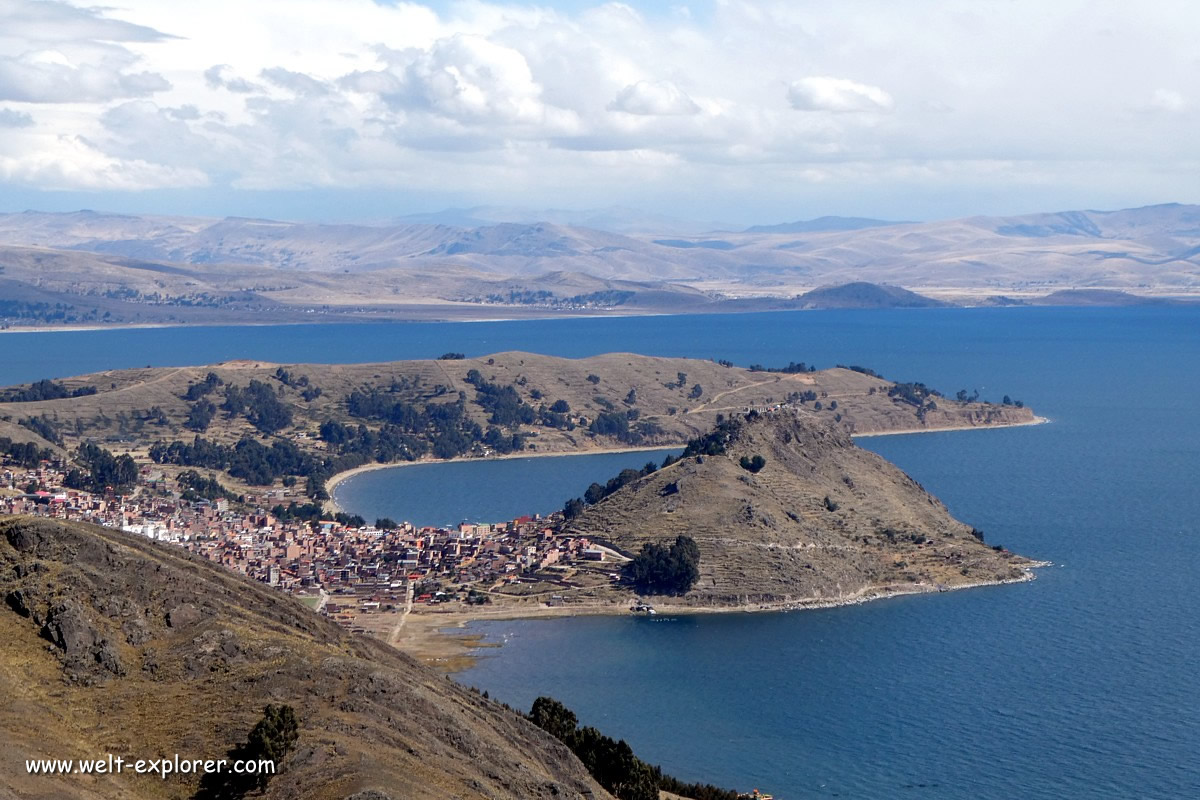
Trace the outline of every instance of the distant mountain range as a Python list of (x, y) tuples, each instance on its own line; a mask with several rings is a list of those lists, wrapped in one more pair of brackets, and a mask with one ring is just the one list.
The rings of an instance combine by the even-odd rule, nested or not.
[(495, 225), (502, 223), (529, 224), (541, 223), (588, 228), (623, 234), (693, 235), (716, 230), (728, 230), (737, 227), (727, 223), (694, 221), (617, 206), (601, 209), (582, 210), (536, 209), (493, 206), (477, 206), (464, 209), (453, 208), (437, 212), (405, 215), (396, 220), (396, 224), (437, 224), (468, 228)]
[[(482, 207), (444, 212), (384, 225), (297, 223), (261, 219), (140, 216), (81, 211), (70, 213), (26, 212), (0, 215), (0, 285), (15, 302), (56, 304), (68, 297), (84, 297), (98, 316), (118, 300), (173, 307), (172, 320), (194, 319), (197, 306), (259, 314), (286, 307), (300, 313), (355, 314), (418, 306), (417, 316), (451, 317), (482, 305), (542, 313), (615, 308), (653, 310), (755, 310), (764, 308), (906, 306), (934, 301), (1022, 304), (1055, 292), (1100, 289), (1155, 296), (1200, 294), (1200, 206), (1171, 204), (1116, 211), (1078, 211), (916, 223), (833, 217), (733, 232), (682, 233), (677, 221), (622, 209), (593, 212), (558, 212), (552, 221), (496, 221), (520, 218), (520, 211)], [(923, 299), (897, 295), (894, 286), (917, 292)], [(812, 290), (858, 284), (831, 294)], [(893, 287), (864, 294), (863, 284)], [(14, 319), (11, 309), (0, 308), (0, 319)], [(1086, 302), (1104, 302), (1105, 295), (1092, 295)], [(1079, 295), (1059, 298), (1080, 303)]]
[(875, 219), (852, 217), (824, 216), (816, 219), (771, 225), (757, 225), (746, 229), (744, 233), (806, 233), (852, 231), (893, 225), (916, 224), (907, 222), (893, 222)]

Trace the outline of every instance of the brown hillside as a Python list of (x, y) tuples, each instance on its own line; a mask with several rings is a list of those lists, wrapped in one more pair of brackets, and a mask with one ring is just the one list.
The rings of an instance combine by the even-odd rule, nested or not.
[[(723, 605), (840, 602), (897, 592), (926, 591), (1027, 578), (1029, 561), (1010, 553), (994, 551), (975, 536), (970, 527), (952, 518), (944, 506), (899, 469), (878, 456), (855, 446), (844, 432), (801, 413), (784, 411), (726, 423), (700, 442), (717, 455), (692, 456), (635, 482), (587, 510), (570, 525), (573, 531), (607, 541), (633, 555), (647, 542), (669, 543), (679, 535), (694, 537), (701, 551), (701, 578), (684, 600), (691, 605)], [(741, 458), (765, 457), (766, 465), (756, 474), (740, 465)]]
[(268, 702), (294, 706), (300, 722), (299, 742), (263, 796), (281, 798), (525, 798), (608, 798), (566, 748), (519, 716), (460, 687), (376, 640), (348, 633), (281, 594), (173, 549), (130, 535), (89, 525), (8, 518), (0, 522), (0, 666), (1, 796), (51, 798), (190, 797), (197, 780), (138, 776), (28, 776), (24, 762), (28, 758), (95, 758), (111, 753), (131, 758), (219, 758), (244, 740)]
[[(663, 358), (617, 353), (576, 360), (508, 351), (485, 357), (459, 360), (417, 360), (370, 364), (283, 364), (294, 384), (286, 385), (275, 377), (279, 364), (238, 360), (210, 366), (145, 368), (109, 371), (62, 380), (66, 388), (95, 387), (99, 393), (75, 398), (34, 402), (0, 403), (0, 420), (46, 416), (71, 447), (82, 441), (109, 442), (135, 449), (157, 441), (192, 441), (196, 432), (183, 427), (191, 404), (183, 398), (190, 384), (202, 381), (210, 371), (226, 383), (244, 387), (253, 379), (270, 384), (293, 412), (294, 425), (275, 434), (313, 452), (325, 451), (315, 438), (318, 426), (327, 419), (379, 428), (379, 420), (351, 418), (344, 401), (354, 390), (394, 389), (394, 397), (422, 406), (452, 402), (464, 391), (468, 417), (486, 429), (490, 418), (465, 376), (475, 369), (489, 382), (513, 387), (522, 401), (535, 408), (568, 401), (573, 431), (534, 423), (518, 429), (531, 435), (526, 444), (532, 452), (565, 452), (628, 444), (661, 445), (680, 444), (711, 429), (718, 415), (785, 402), (809, 391), (818, 399), (798, 403), (806, 413), (860, 434), (913, 430), (1029, 423), (1035, 419), (1030, 409), (982, 403), (958, 403), (946, 396), (923, 408), (889, 394), (892, 381), (841, 368), (794, 374), (754, 371), (699, 359)], [(652, 423), (658, 430), (630, 443), (587, 432), (587, 422), (606, 412), (635, 413), (637, 423)], [(204, 437), (229, 444), (246, 434), (258, 435), (246, 420), (219, 413)], [(308, 401), (302, 396), (305, 389), (321, 389), (320, 395)], [(155, 419), (152, 409), (161, 409), (166, 422)], [(209, 397), (220, 405), (220, 391)], [(690, 396), (699, 385), (700, 397)]]

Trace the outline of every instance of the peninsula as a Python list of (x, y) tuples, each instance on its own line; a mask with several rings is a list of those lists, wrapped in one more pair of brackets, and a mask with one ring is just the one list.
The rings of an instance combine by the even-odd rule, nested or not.
[(321, 497), (324, 481), (339, 473), (365, 465), (519, 454), (574, 453), (621, 448), (681, 446), (710, 430), (719, 416), (787, 405), (854, 435), (1027, 424), (1039, 421), (1032, 411), (1007, 395), (989, 402), (967, 388), (946, 396), (920, 383), (894, 382), (856, 364), (822, 369), (802, 363), (736, 366), (729, 361), (649, 357), (621, 352), (573, 360), (516, 351), (473, 358), (450, 352), (438, 359), (368, 364), (278, 364), (246, 360), (197, 367), (153, 367), (109, 371), (0, 389), (0, 435), (64, 453), (88, 443), (131, 455), (139, 464), (156, 463), (172, 478), (182, 468), (215, 470), (226, 487), (238, 494), (290, 489), (300, 482), (299, 496)]
[(943, 504), (891, 463), (856, 446), (845, 432), (787, 409), (749, 414), (725, 420), (711, 432), (691, 442), (681, 458), (582, 508), (564, 524), (567, 531), (633, 554), (648, 547), (668, 547), (681, 536), (695, 543), (698, 571), (689, 587), (664, 601), (673, 608), (781, 608), (850, 603), (891, 595), (1026, 580), (1033, 562), (985, 542), (983, 533), (954, 519)]
[[(800, 607), (854, 602), (895, 594), (1028, 579), (1031, 562), (982, 543), (982, 535), (952, 519), (940, 504), (887, 462), (854, 446), (850, 435), (1027, 425), (1040, 420), (1017, 399), (986, 402), (964, 388), (948, 397), (921, 383), (894, 383), (863, 367), (768, 366), (616, 354), (574, 360), (511, 352), (471, 359), (449, 352), (442, 359), (358, 365), (285, 365), (243, 361), (197, 367), (121, 370), (0, 389), (0, 511), (105, 524), (176, 544), (263, 583), (297, 595), (349, 628), (374, 632), (450, 669), (459, 662), (422, 632), (481, 616), (574, 613), (627, 613), (636, 597), (626, 569), (647, 543), (666, 547), (681, 534), (695, 542), (699, 580), (654, 605), (685, 611)], [(329, 504), (327, 485), (354, 470), (391, 464), (523, 454), (562, 454), (687, 445), (684, 459), (627, 471), (549, 514), (445, 531), (383, 519), (372, 522)]]

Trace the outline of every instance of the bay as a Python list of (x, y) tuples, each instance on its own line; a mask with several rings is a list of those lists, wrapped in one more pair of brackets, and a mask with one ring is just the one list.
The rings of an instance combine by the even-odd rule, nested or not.
[(567, 456), (542, 456), (405, 465), (357, 473), (335, 486), (332, 495), (339, 506), (372, 521), (385, 516), (419, 526), (432, 525), (452, 527), (461, 522), (496, 523), (526, 515), (545, 514), (561, 509), (568, 497), (580, 496), (592, 481), (604, 481), (627, 468), (642, 468), (649, 460), (660, 464), (668, 454), (678, 455), (683, 448)]

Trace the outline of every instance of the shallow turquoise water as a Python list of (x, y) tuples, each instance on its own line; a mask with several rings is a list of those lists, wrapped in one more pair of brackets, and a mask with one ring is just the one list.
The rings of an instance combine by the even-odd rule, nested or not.
[[(1038, 427), (863, 439), (861, 443), (898, 463), (995, 543), (1056, 563), (1031, 584), (896, 599), (857, 607), (797, 613), (660, 620), (625, 618), (504, 622), (478, 626), (503, 645), (457, 677), (519, 707), (543, 693), (562, 698), (586, 722), (630, 741), (640, 755), (683, 777), (773, 791), (782, 798), (1200, 798), (1200, 592), (1200, 415), (1200, 313), (1194, 310), (1133, 308), (830, 312), (450, 325), (259, 328), (253, 339), (227, 329), (20, 335), (26, 343), (0, 357), (0, 383), (107, 368), (114, 356), (132, 363), (198, 363), (222, 357), (349, 361), (519, 349), (573, 356), (612, 350), (731, 359), (738, 363), (858, 363), (896, 379), (923, 381), (950, 393), (962, 388), (1023, 399), (1054, 423)], [(489, 489), (505, 462), (479, 462), (452, 476), (461, 505), (422, 505), (448, 479), (434, 474), (428, 491), (402, 487), (401, 480), (422, 480), (418, 467), (372, 474), (395, 475), (406, 516), (437, 521), (502, 516)], [(537, 480), (545, 502), (577, 494), (592, 480), (608, 478), (616, 465), (579, 458)]]

